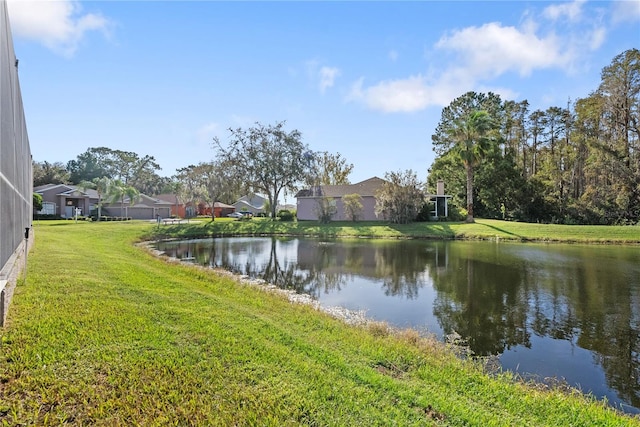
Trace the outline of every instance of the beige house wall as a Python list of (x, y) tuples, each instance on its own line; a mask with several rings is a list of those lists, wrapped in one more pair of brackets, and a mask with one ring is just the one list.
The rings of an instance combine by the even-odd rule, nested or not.
[[(297, 202), (297, 220), (318, 220), (317, 210), (321, 197), (298, 197)], [(383, 218), (376, 215), (375, 210), (376, 202), (375, 197), (370, 196), (362, 197), (362, 207), (361, 216), (356, 220), (363, 221), (374, 221), (383, 220)], [(335, 221), (341, 221), (350, 220), (345, 214), (342, 198), (336, 198), (335, 199), (337, 212), (331, 219)]]

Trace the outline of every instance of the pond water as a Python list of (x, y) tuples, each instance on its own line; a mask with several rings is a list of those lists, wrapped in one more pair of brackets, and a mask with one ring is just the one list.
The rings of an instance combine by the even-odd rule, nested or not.
[(565, 382), (630, 413), (640, 413), (640, 248), (631, 246), (554, 245), (456, 241), (322, 240), (266, 237), (262, 238), (224, 238), (158, 243), (157, 248), (171, 256), (263, 279), (280, 287), (311, 295), (325, 305), (366, 311), (368, 317), (400, 327), (408, 327), (434, 334), (440, 338), (454, 332), (467, 340), (471, 350), (477, 355), (497, 357), (503, 368), (540, 381), (551, 379)]

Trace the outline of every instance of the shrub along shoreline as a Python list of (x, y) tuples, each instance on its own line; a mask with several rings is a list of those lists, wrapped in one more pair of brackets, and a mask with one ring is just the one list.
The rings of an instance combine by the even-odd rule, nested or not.
[(77, 223), (61, 221), (35, 224), (35, 244), (30, 256), (27, 279), (16, 288), (6, 327), (0, 333), (0, 420), (1, 424), (74, 425), (325, 425), (330, 426), (355, 425), (505, 425), (540, 426), (566, 425), (639, 426), (638, 418), (626, 416), (579, 393), (522, 384), (507, 374), (487, 375), (480, 364), (458, 358), (450, 348), (409, 331), (394, 335), (378, 325), (352, 327), (306, 305), (292, 304), (286, 299), (209, 270), (162, 260), (132, 243), (157, 232), (206, 227), (202, 224), (156, 226), (148, 223)]

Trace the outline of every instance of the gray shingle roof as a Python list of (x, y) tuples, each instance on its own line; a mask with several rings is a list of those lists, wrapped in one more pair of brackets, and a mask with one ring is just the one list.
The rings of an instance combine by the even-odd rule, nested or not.
[(371, 196), (375, 196), (376, 191), (380, 188), (385, 181), (377, 177), (373, 177), (358, 183), (347, 185), (324, 185), (302, 190), (295, 195), (296, 198), (303, 197), (327, 197), (340, 198), (348, 194), (358, 194), (363, 197)]
[(40, 193), (44, 193), (46, 191), (54, 189), (59, 189), (57, 195), (70, 195), (77, 191), (93, 199), (97, 199), (98, 195), (97, 191), (89, 188), (83, 189), (76, 185), (66, 184), (46, 184), (33, 188), (34, 192)]

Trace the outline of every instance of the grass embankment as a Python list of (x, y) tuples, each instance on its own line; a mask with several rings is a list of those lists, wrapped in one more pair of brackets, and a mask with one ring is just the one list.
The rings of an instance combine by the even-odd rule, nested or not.
[(632, 226), (594, 226), (537, 224), (478, 219), (474, 224), (438, 222), (415, 223), (403, 225), (374, 222), (332, 222), (328, 224), (321, 224), (312, 221), (292, 222), (281, 222), (258, 218), (247, 221), (238, 221), (224, 218), (212, 222), (206, 219), (199, 220), (186, 224), (161, 226), (150, 229), (150, 236), (181, 237), (193, 237), (233, 235), (259, 235), (282, 234), (298, 236), (345, 237), (398, 238), (455, 239), (496, 239), (529, 242), (562, 242), (636, 244), (640, 243), (640, 225)]
[(599, 403), (556, 390), (544, 391), (512, 381), (508, 376), (488, 377), (479, 366), (457, 358), (440, 344), (420, 339), (416, 334), (390, 335), (381, 327), (353, 328), (303, 305), (294, 305), (279, 296), (246, 286), (208, 270), (166, 262), (131, 244), (154, 225), (138, 223), (42, 223), (35, 228), (35, 245), (30, 257), (27, 281), (17, 287), (8, 321), (0, 339), (0, 423), (7, 425), (228, 425), (277, 426), (290, 425), (357, 426), (389, 425), (620, 426), (638, 425), (637, 419), (620, 415)]

